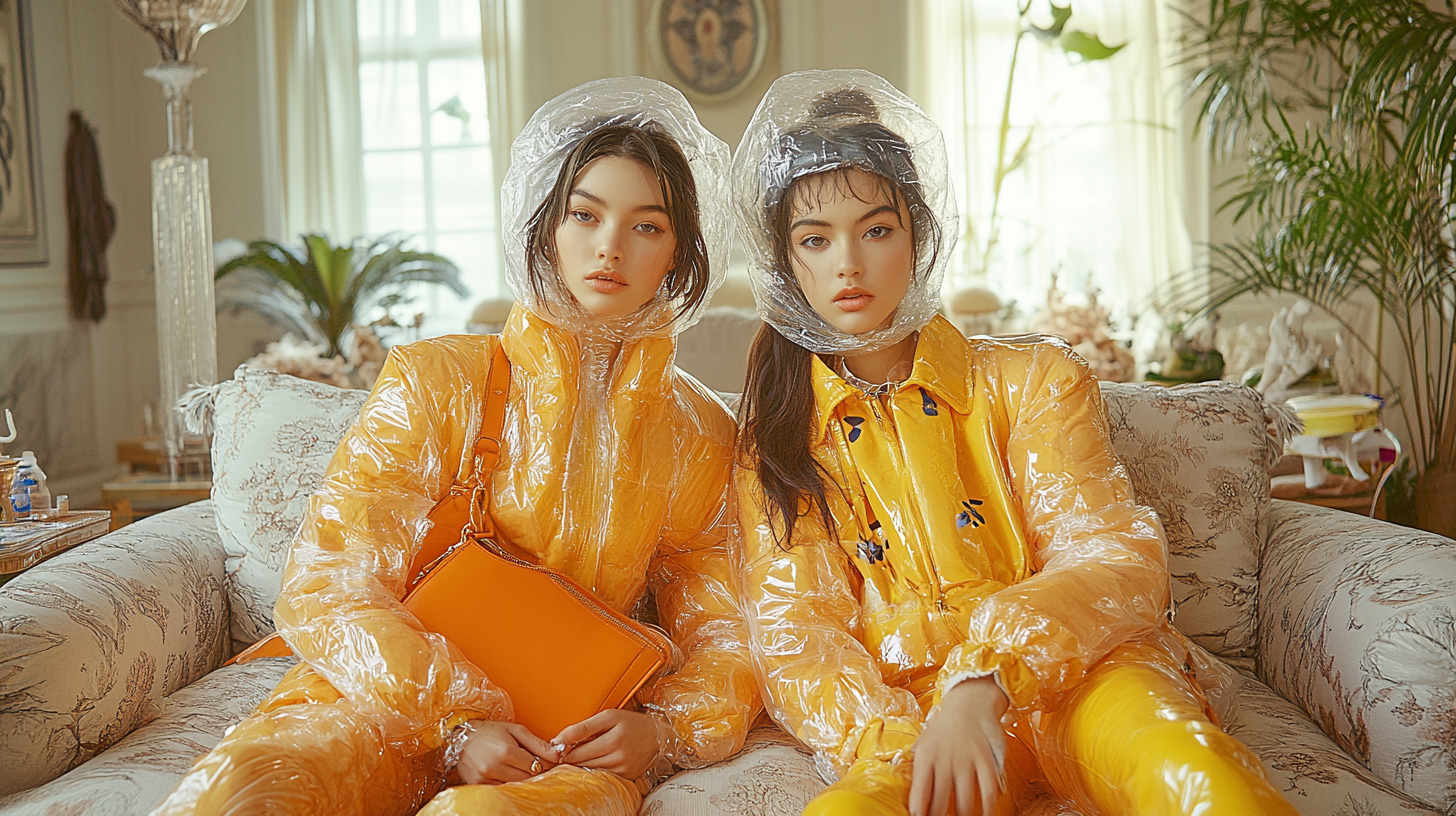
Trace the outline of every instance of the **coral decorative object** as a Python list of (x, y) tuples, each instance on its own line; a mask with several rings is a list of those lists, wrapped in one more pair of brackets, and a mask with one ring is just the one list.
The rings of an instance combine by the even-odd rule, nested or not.
[(1095, 291), (1088, 292), (1086, 305), (1068, 304), (1055, 276), (1048, 291), (1046, 306), (1032, 323), (1031, 330), (1062, 336), (1088, 362), (1096, 376), (1102, 381), (1125, 382), (1132, 380), (1136, 365), (1134, 357), (1126, 345), (1113, 337), (1109, 311), (1100, 305)]

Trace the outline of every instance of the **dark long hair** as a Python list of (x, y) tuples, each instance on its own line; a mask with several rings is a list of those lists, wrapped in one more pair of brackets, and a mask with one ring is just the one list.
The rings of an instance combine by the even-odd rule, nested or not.
[[(815, 200), (833, 192), (854, 195), (847, 172), (856, 168), (876, 176), (879, 193), (890, 205), (908, 212), (916, 256), (915, 269), (933, 267), (940, 242), (939, 224), (923, 198), (907, 142), (878, 122), (875, 104), (862, 92), (847, 90), (830, 93), (816, 101), (809, 123), (780, 137), (777, 156), (765, 163), (766, 212), (775, 268), (767, 273), (781, 276), (789, 292), (811, 311), (792, 273), (788, 230), (797, 207), (816, 207)], [(755, 470), (763, 490), (766, 514), (776, 541), (785, 549), (790, 548), (797, 519), (817, 511), (831, 536), (837, 535), (826, 494), (833, 477), (813, 458), (815, 401), (812, 377), (812, 353), (765, 322), (750, 348), (744, 395), (739, 406), (738, 459)]]
[(699, 219), (698, 194), (690, 165), (680, 146), (664, 128), (650, 121), (643, 123), (627, 122), (617, 118), (582, 126), (588, 133), (569, 150), (552, 188), (527, 222), (526, 264), (532, 293), (542, 301), (569, 296), (557, 268), (556, 230), (567, 216), (570, 193), (578, 176), (588, 164), (598, 158), (614, 157), (632, 160), (651, 170), (659, 183), (676, 242), (675, 259), (663, 285), (670, 300), (681, 300), (676, 313), (679, 318), (699, 307), (707, 293), (710, 277), (706, 245)]

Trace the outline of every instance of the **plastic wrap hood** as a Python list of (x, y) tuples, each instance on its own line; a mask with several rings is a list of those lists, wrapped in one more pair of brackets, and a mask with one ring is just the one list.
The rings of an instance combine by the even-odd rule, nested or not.
[[(958, 214), (950, 186), (943, 136), (938, 126), (911, 100), (878, 75), (862, 70), (803, 71), (783, 76), (773, 84), (755, 112), (732, 162), (732, 190), (736, 222), (748, 254), (750, 275), (760, 317), (792, 341), (815, 352), (833, 354), (870, 352), (891, 345), (924, 326), (939, 310), (944, 269), (958, 236)], [(924, 206), (911, 199), (911, 215), (915, 233), (916, 263), (911, 287), (886, 326), (858, 335), (843, 332), (821, 318), (803, 297), (792, 272), (773, 249), (774, 214), (797, 181), (809, 175), (855, 167), (888, 179), (902, 190), (913, 189)]]
[[(682, 93), (660, 81), (640, 77), (607, 78), (583, 84), (547, 102), (536, 111), (511, 146), (511, 163), (501, 190), (503, 233), (507, 278), (516, 300), (537, 316), (572, 333), (589, 333), (624, 342), (651, 336), (673, 336), (696, 322), (725, 277), (731, 244), (731, 218), (728, 205), (728, 178), (729, 146), (703, 127)], [(636, 313), (618, 319), (590, 316), (561, 287), (545, 287), (550, 302), (542, 302), (531, 288), (527, 263), (527, 226), (538, 207), (549, 196), (569, 152), (585, 137), (600, 127), (651, 123), (661, 128), (677, 142), (688, 161), (697, 191), (699, 217), (710, 273), (708, 289), (698, 307), (684, 312), (681, 300), (668, 298), (664, 291)]]

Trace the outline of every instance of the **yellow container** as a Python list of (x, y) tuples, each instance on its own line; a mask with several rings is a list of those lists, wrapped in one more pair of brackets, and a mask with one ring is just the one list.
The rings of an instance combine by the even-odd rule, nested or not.
[(1377, 398), (1366, 395), (1301, 396), (1287, 401), (1304, 423), (1304, 435), (1325, 438), (1339, 436), (1380, 426), (1380, 409), (1383, 403)]

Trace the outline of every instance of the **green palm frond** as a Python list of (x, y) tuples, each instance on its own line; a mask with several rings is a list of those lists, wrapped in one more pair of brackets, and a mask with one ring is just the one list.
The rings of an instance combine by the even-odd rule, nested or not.
[[(1456, 466), (1456, 403), (1456, 246), (1453, 242), (1452, 182), (1456, 168), (1456, 14), (1411, 0), (1211, 0), (1187, 18), (1192, 35), (1184, 56), (1189, 70), (1189, 98), (1221, 156), (1243, 160), (1244, 173), (1223, 186), (1223, 208), (1241, 229), (1241, 238), (1210, 247), (1209, 276), (1201, 289), (1191, 280), (1178, 281), (1185, 291), (1199, 291), (1204, 309), (1213, 310), (1245, 294), (1287, 293), (1306, 298), (1344, 324), (1350, 338), (1365, 345), (1387, 383), (1403, 374), (1407, 392), (1394, 395), (1414, 438), (1416, 471)], [(1352, 302), (1368, 297), (1380, 311), (1380, 324), (1399, 348), (1399, 362), (1388, 365), (1379, 350), (1386, 334), (1370, 337), (1346, 321)]]
[(221, 305), (253, 310), (288, 330), (326, 346), (328, 357), (341, 353), (346, 333), (373, 308), (398, 302), (406, 285), (420, 283), (445, 286), (461, 298), (469, 294), (455, 265), (443, 256), (405, 249), (406, 237), (391, 235), (334, 246), (323, 234), (301, 235), (301, 247), (290, 247), (264, 240), (251, 242), (247, 252), (217, 268), (214, 280), (220, 280), (238, 270), (249, 269), (257, 273), (240, 282), (229, 295), (219, 290)]

